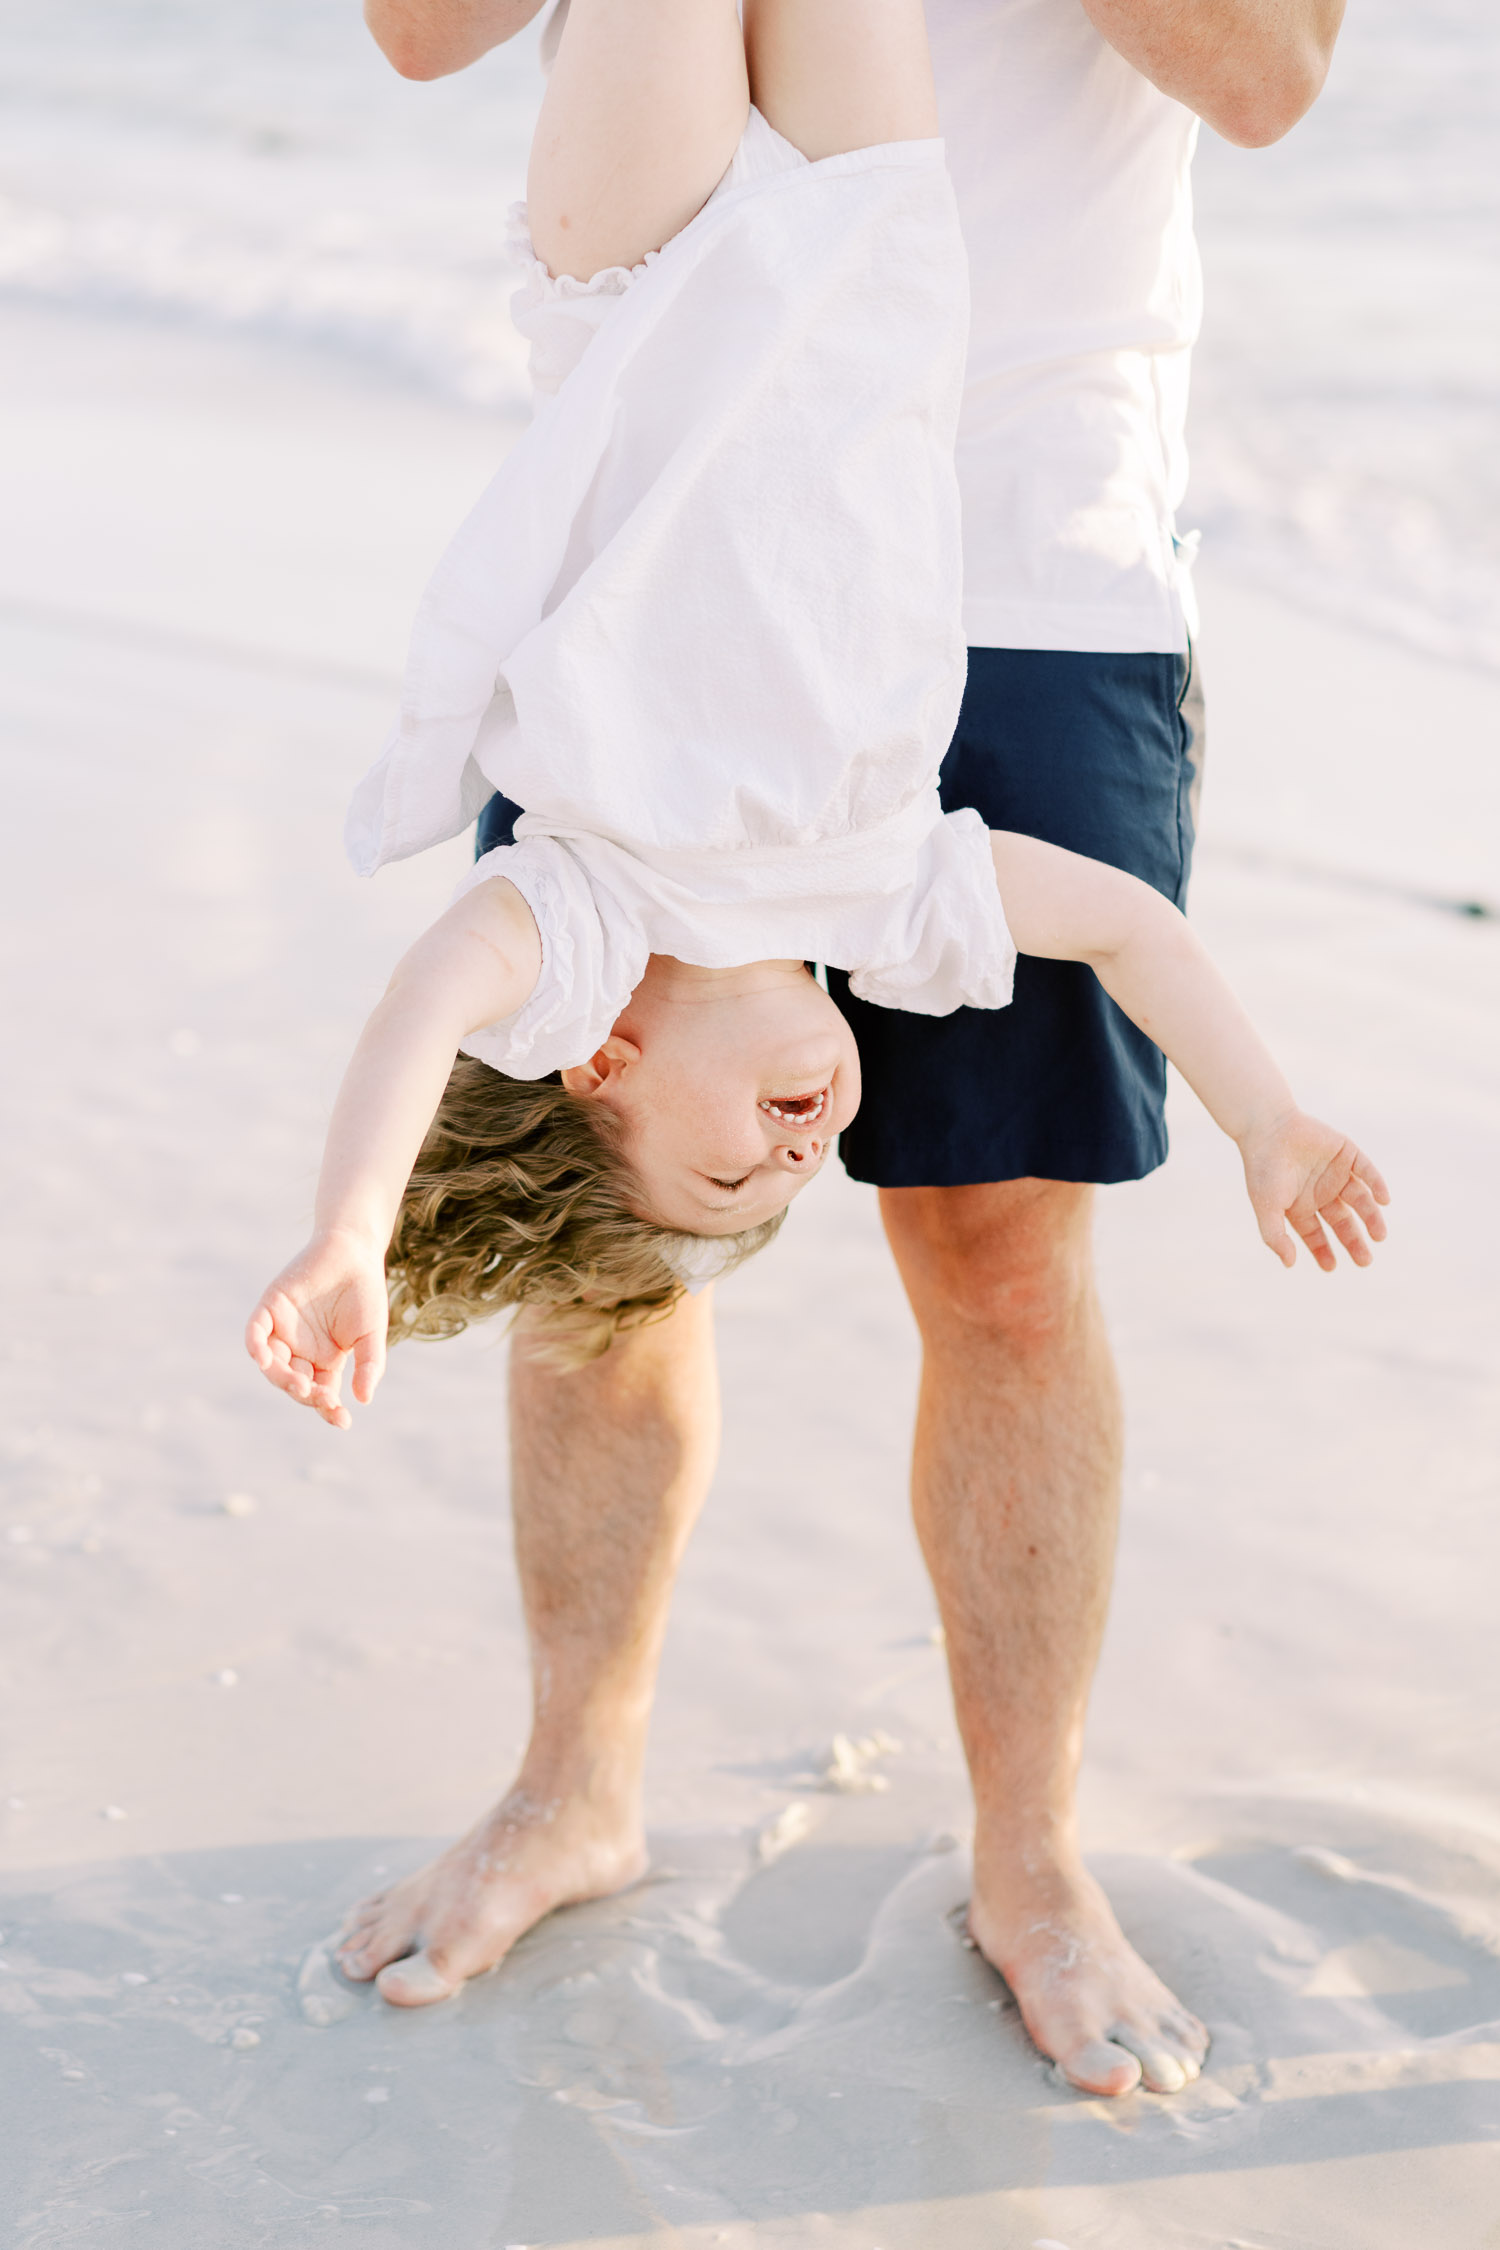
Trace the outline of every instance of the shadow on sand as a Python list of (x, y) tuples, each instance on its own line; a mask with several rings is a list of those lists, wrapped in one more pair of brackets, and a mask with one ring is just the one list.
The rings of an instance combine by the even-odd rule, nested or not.
[(958, 1936), (968, 1871), (963, 1851), (903, 1842), (890, 1806), (837, 1805), (814, 1835), (767, 1866), (746, 1837), (659, 1835), (654, 1874), (627, 1895), (552, 1917), (502, 1969), (441, 2010), (403, 2016), (335, 1976), (320, 1945), (348, 1898), (425, 1856), (419, 1843), (329, 1841), (122, 1861), (9, 1880), (4, 1889), (4, 2086), (14, 2189), (8, 2238), (28, 2250), (87, 2241), (220, 2250), (335, 2235), (368, 2250), (610, 2242), (867, 2242), (878, 2211), (882, 2244), (1029, 2250), (1050, 2202), (1068, 2192), (1492, 2141), (1500, 2127), (1500, 1958), (1462, 1899), (1493, 1892), (1490, 1868), (1427, 1844), (1421, 1884), (1390, 1869), (1417, 1864), (1409, 1843), (1324, 1819), (1343, 1847), (1228, 1844), (1182, 1860), (1100, 1863), (1132, 1935), (1215, 2028), (1210, 2076), (1178, 2098), (1102, 2104), (1069, 2093), (1032, 2050), (1001, 1984)]

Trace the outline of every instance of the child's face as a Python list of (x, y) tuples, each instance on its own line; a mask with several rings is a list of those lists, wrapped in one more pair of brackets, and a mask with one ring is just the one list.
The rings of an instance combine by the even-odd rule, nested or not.
[(859, 1062), (852, 1034), (839, 1010), (800, 963), (768, 962), (733, 971), (699, 971), (657, 957), (602, 1050), (590, 1063), (562, 1073), (566, 1084), (610, 1103), (626, 1124), (626, 1151), (644, 1191), (647, 1218), (670, 1229), (697, 1235), (725, 1235), (751, 1227), (778, 1213), (821, 1167), (835, 1136), (855, 1115), (860, 1097)]

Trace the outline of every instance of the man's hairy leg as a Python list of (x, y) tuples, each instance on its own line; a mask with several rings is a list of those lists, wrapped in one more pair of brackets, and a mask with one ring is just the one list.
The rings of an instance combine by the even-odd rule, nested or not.
[(881, 1211), (922, 1334), (924, 1358), (914, 1461), (914, 1516), (943, 1617), (957, 1715), (977, 1804), (971, 1936), (1013, 1990), (1031, 2037), (1076, 2086), (1091, 2092), (1174, 2091), (1198, 2073), (1208, 2036), (1131, 1948), (1080, 1856), (1074, 1803), (1086, 1708), (1107, 1612), (1117, 1527), (1121, 1445), (1120, 1398), (1092, 1276), (1091, 1188), (1029, 1179), (978, 1188), (886, 1190)]
[(522, 1934), (555, 1907), (619, 1890), (645, 1872), (641, 1774), (657, 1668), (676, 1571), (712, 1475), (720, 1430), (709, 1294), (683, 1299), (668, 1319), (627, 1335), (599, 1360), (566, 1375), (545, 1367), (518, 1332), (511, 1355), (512, 1484), (516, 1550), (531, 1648), (534, 1714), (530, 1742), (514, 1785), (468, 1834), (424, 1869), (352, 1910), (338, 1958), (347, 1975), (369, 1979), (393, 2005), (414, 2006), (445, 1998), (467, 1978), (494, 1967)]

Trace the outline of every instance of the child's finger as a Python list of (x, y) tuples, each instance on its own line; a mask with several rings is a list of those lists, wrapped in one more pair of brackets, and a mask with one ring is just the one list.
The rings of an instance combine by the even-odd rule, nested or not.
[(304, 1405), (313, 1404), (313, 1388), (305, 1376), (295, 1373), (288, 1367), (274, 1363), (263, 1370), (267, 1380), (294, 1403)]
[(1331, 1273), (1336, 1270), (1337, 1260), (1316, 1213), (1301, 1219), (1294, 1210), (1290, 1215), (1294, 1229), (1309, 1251), (1320, 1270)]
[(247, 1324), (244, 1339), (247, 1351), (258, 1367), (267, 1370), (270, 1360), (270, 1340), (273, 1323), (269, 1308), (262, 1304), (256, 1308)]
[(341, 1390), (343, 1375), (349, 1356), (346, 1351), (334, 1351), (324, 1364), (308, 1368), (312, 1379), (308, 1400), (321, 1412), (326, 1408), (339, 1410), (341, 1402)]
[(1386, 1222), (1371, 1189), (1356, 1176), (1346, 1187), (1342, 1199), (1358, 1216), (1372, 1241), (1381, 1242), (1387, 1238), (1388, 1230)]
[(1290, 1268), (1295, 1266), (1295, 1248), (1286, 1226), (1283, 1212), (1274, 1208), (1266, 1213), (1256, 1212), (1262, 1239), (1284, 1266)]
[(1383, 1206), (1389, 1204), (1391, 1198), (1389, 1188), (1377, 1166), (1361, 1151), (1356, 1151), (1352, 1169), (1354, 1177), (1369, 1189), (1376, 1203)]
[(273, 1330), (268, 1344), (269, 1362), (266, 1371), (285, 1388), (288, 1379), (295, 1380), (297, 1364), (287, 1338)]
[(1328, 1225), (1353, 1262), (1362, 1267), (1372, 1263), (1373, 1253), (1358, 1218), (1343, 1198), (1319, 1207), (1319, 1217)]
[(273, 1333), (269, 1338), (265, 1357), (260, 1363), (262, 1371), (273, 1386), (291, 1395), (296, 1395), (299, 1379), (294, 1370), (290, 1348), (284, 1338)]
[(383, 1375), (386, 1352), (385, 1337), (377, 1332), (372, 1332), (358, 1339), (353, 1348), (352, 1396), (361, 1404), (369, 1404)]

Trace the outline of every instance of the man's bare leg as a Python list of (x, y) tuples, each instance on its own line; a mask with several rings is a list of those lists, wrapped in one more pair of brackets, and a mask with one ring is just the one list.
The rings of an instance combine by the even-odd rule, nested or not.
[(709, 1293), (683, 1299), (668, 1319), (633, 1333), (588, 1367), (561, 1376), (536, 1360), (520, 1333), (512, 1349), (511, 1410), (515, 1543), (532, 1655), (534, 1713), (531, 1739), (514, 1786), (466, 1836), (414, 1876), (354, 1908), (338, 1958), (347, 1976), (375, 1979), (385, 2000), (409, 2007), (445, 1998), (467, 1978), (494, 1967), (521, 1935), (554, 1908), (621, 1889), (645, 1872), (641, 1774), (656, 1674), (676, 1570), (712, 1475), (720, 1429)]
[(977, 1816), (970, 1934), (1013, 1991), (1032, 2039), (1083, 2090), (1116, 2095), (1143, 2081), (1153, 2091), (1174, 2091), (1198, 2073), (1208, 2036), (1131, 1948), (1080, 1856), (1074, 1803), (1086, 1707), (1106, 1617), (1117, 1529), (1122, 1426), (1117, 1384), (1095, 1290), (1091, 1246), (1092, 1189), (1026, 1179), (978, 1188), (886, 1190), (881, 1199), (886, 1229), (924, 1340), (924, 1360), (914, 1460), (914, 1516), (943, 1617), (957, 1717), (973, 1781)]

